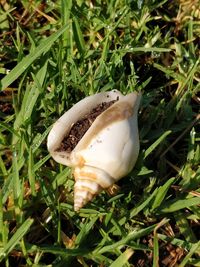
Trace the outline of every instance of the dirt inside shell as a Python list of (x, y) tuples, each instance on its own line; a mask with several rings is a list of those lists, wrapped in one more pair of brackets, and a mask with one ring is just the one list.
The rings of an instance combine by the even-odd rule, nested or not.
[(119, 100), (118, 96), (117, 98), (118, 99), (107, 102), (103, 102), (96, 106), (91, 112), (87, 114), (82, 118), (72, 125), (71, 129), (67, 136), (65, 136), (61, 143), (60, 147), (55, 151), (61, 152), (62, 151), (66, 151), (70, 153), (76, 146), (81, 139), (90, 127), (94, 121), (101, 113), (107, 109), (117, 101)]

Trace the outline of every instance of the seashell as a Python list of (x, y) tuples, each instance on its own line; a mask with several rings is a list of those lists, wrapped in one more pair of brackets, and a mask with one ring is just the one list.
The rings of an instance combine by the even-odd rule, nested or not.
[[(103, 190), (108, 188), (131, 171), (135, 164), (139, 153), (139, 141), (137, 120), (137, 116), (141, 95), (134, 92), (125, 96), (115, 89), (109, 92), (102, 92), (85, 98), (76, 104), (59, 118), (53, 126), (48, 136), (47, 145), (49, 151), (54, 160), (60, 163), (73, 168), (73, 172), (75, 180), (74, 193), (74, 209), (77, 211), (84, 206)], [(104, 111), (95, 118), (81, 139), (76, 141), (75, 147), (71, 147), (71, 142), (78, 138), (73, 134), (76, 125), (79, 124), (82, 126), (84, 120), (89, 120), (92, 115), (87, 119), (87, 115), (95, 112), (98, 107), (106, 106)], [(77, 132), (78, 136), (83, 127), (81, 127)]]

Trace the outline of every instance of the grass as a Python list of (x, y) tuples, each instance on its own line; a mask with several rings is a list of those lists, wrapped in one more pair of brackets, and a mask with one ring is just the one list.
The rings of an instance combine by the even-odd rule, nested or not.
[[(200, 266), (200, 237), (199, 233), (200, 213), (200, 144), (199, 126), (200, 54), (200, 12), (198, 0), (186, 1), (158, 1), (154, 0), (146, 1), (81, 1), (19, 1), (1, 2), (0, 17), (1, 40), (0, 53), (1, 58), (0, 67), (1, 83), (0, 108), (0, 266), (112, 266), (154, 266)], [(118, 183), (120, 190), (114, 197), (103, 192), (77, 214), (73, 210), (73, 190), (74, 182), (71, 170), (54, 162), (48, 153), (46, 146), (46, 138), (54, 121), (75, 103), (86, 96), (97, 92), (111, 90), (116, 88), (125, 94), (137, 90), (142, 91), (143, 96), (139, 114), (139, 124), (141, 149), (137, 163), (132, 172)]]

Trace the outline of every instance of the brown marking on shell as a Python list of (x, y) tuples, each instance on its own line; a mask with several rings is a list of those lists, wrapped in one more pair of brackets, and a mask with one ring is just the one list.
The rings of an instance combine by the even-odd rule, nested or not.
[(80, 168), (82, 168), (85, 164), (85, 160), (83, 156), (81, 155), (79, 155), (78, 161), (78, 165), (76, 165)]
[(121, 121), (122, 120), (127, 119), (133, 115), (133, 108), (131, 104), (128, 102), (122, 101), (114, 104), (102, 113), (95, 121), (95, 127), (90, 128), (90, 131), (87, 132), (82, 140), (80, 141), (78, 150), (79, 149), (86, 149), (89, 144), (91, 141), (99, 132), (113, 123), (117, 121)]
[[(75, 168), (73, 172), (73, 175), (75, 179), (75, 181), (82, 180), (94, 182), (98, 185), (104, 189), (106, 189), (110, 187), (110, 186), (116, 182), (116, 180), (112, 177), (108, 175), (107, 177), (104, 177), (104, 174), (101, 180), (101, 174), (95, 173), (95, 170), (93, 170), (93, 172), (84, 171), (83, 169), (77, 169)], [(106, 173), (105, 174), (106, 176)]]
[(98, 190), (96, 191), (92, 190), (92, 189), (86, 186), (81, 185), (83, 186), (78, 185), (80, 186), (75, 187), (75, 191), (78, 190), (80, 191), (84, 191), (88, 192), (94, 196), (95, 195), (101, 191), (102, 191), (102, 189), (100, 185), (98, 185)]
[(80, 171), (78, 172), (74, 171), (74, 175), (75, 181), (83, 179), (84, 181), (86, 177), (87, 179), (88, 180), (92, 181), (97, 182), (98, 179), (96, 174), (89, 172)]

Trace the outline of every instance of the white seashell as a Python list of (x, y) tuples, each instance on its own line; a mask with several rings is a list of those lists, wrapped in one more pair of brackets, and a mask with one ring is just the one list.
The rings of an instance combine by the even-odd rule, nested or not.
[[(62, 116), (58, 120), (54, 125), (48, 136), (47, 147), (52, 157), (58, 162), (74, 169), (75, 184), (74, 197), (74, 208), (76, 212), (87, 203), (92, 200), (95, 195), (114, 184), (117, 181), (129, 173), (134, 166), (138, 156), (139, 150), (139, 141), (137, 121), (137, 116), (141, 95), (134, 92), (125, 96), (116, 90), (99, 93), (85, 98), (76, 104)], [(97, 117), (79, 142), (71, 152), (63, 151), (59, 148), (63, 140), (69, 133), (73, 125), (100, 104), (104, 102), (108, 102), (119, 99)]]

